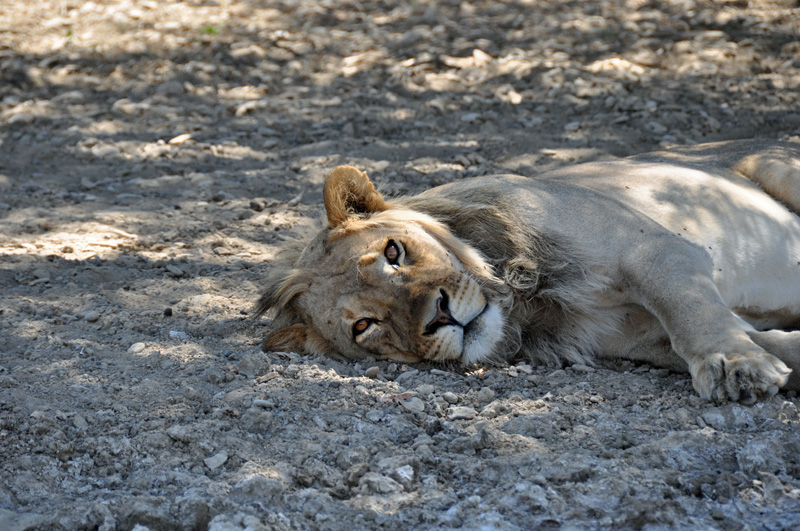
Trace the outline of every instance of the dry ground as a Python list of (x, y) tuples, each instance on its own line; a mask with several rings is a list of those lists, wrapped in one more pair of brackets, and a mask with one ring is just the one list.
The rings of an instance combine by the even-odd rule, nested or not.
[(797, 529), (800, 525), (800, 420), (796, 396), (780, 395), (757, 407), (714, 406), (696, 398), (687, 376), (635, 365), (557, 370), (516, 366), (463, 371), (382, 363), (355, 365), (291, 354), (261, 353), (256, 344), (269, 323), (248, 316), (271, 260), (294, 231), (319, 211), (321, 179), (331, 167), (344, 162), (361, 166), (390, 193), (404, 193), (467, 176), (500, 171), (530, 174), (572, 162), (628, 155), (665, 145), (744, 137), (794, 138), (800, 131), (800, 8), (791, 1), (618, 0), (614, 1), (298, 1), (6, 0), (0, 3), (0, 529), (405, 529)]

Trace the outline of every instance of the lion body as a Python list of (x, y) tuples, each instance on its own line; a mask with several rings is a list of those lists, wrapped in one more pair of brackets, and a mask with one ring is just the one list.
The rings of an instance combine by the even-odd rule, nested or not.
[[(696, 390), (704, 397), (752, 402), (787, 384), (790, 368), (800, 373), (800, 331), (800, 322), (800, 145), (753, 141), (698, 146), (564, 168), (532, 178), (509, 175), (488, 176), (454, 182), (410, 197), (387, 202), (355, 168), (337, 168), (325, 185), (329, 224), (297, 253), (290, 253), (275, 268), (259, 310), (276, 309), (278, 330), (265, 341), (265, 348), (282, 348), (411, 361), (457, 359), (470, 363), (510, 358), (521, 353), (533, 361), (551, 365), (572, 362), (590, 363), (594, 356), (640, 360), (691, 372)], [(797, 389), (799, 381), (793, 376), (788, 385)]]

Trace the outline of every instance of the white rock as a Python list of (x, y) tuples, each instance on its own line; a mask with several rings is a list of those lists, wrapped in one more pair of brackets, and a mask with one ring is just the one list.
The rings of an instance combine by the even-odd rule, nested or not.
[(132, 354), (136, 354), (142, 352), (146, 347), (145, 343), (139, 342), (133, 344), (128, 348), (127, 352)]
[(182, 340), (188, 340), (190, 337), (186, 332), (182, 331), (170, 330), (169, 332), (169, 336), (171, 339)]
[(420, 398), (416, 397), (409, 397), (411, 398), (404, 399), (400, 401), (401, 405), (408, 410), (414, 412), (424, 412), (425, 408), (425, 404)]
[(209, 469), (214, 470), (220, 467), (227, 461), (229, 456), (224, 452), (220, 452), (216, 454), (205, 459), (204, 458), (204, 462)]
[(486, 403), (490, 402), (494, 399), (495, 395), (494, 391), (490, 388), (484, 387), (477, 393), (477, 398), (479, 402)]
[(448, 420), (467, 420), (472, 419), (476, 417), (478, 413), (474, 408), (461, 406), (451, 406), (447, 411), (447, 416)]
[(104, 144), (97, 144), (91, 148), (91, 152), (95, 157), (102, 158), (110, 158), (119, 156), (121, 152), (119, 148), (110, 145)]
[(450, 404), (454, 404), (458, 403), (459, 399), (458, 395), (452, 392), (444, 392), (443, 394), (442, 392), (442, 397), (446, 402)]

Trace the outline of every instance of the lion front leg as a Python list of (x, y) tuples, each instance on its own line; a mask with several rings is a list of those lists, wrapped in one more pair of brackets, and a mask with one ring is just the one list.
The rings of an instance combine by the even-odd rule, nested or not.
[(633, 253), (625, 258), (624, 272), (627, 283), (640, 303), (658, 318), (668, 335), (673, 349), (687, 363), (695, 390), (704, 398), (720, 402), (729, 400), (750, 404), (773, 395), (787, 383), (791, 371), (784, 362), (763, 349), (749, 337), (745, 325), (737, 319), (723, 300), (712, 278), (710, 257), (701, 249), (673, 236), (644, 243)]

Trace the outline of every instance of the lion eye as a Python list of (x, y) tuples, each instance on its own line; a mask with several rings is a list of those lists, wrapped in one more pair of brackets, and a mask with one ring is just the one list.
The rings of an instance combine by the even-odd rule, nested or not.
[(370, 325), (375, 321), (371, 319), (363, 318), (356, 321), (353, 325), (353, 336), (355, 337), (359, 335), (368, 329)]
[(399, 265), (399, 259), (401, 252), (399, 247), (397, 243), (393, 240), (389, 240), (385, 249), (384, 254), (390, 265), (397, 266)]

